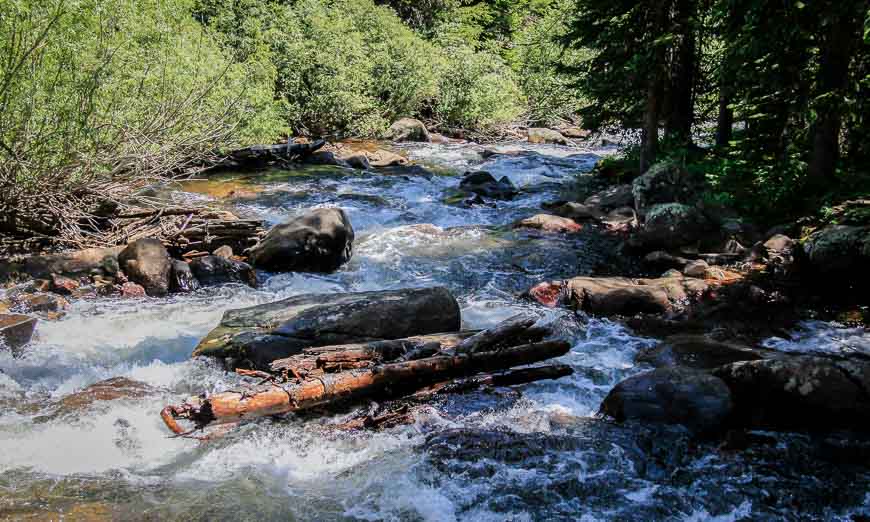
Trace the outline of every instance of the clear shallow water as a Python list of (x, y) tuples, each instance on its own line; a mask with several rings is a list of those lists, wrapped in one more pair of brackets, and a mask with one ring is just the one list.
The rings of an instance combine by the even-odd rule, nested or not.
[[(506, 224), (539, 211), (540, 202), (557, 198), (560, 185), (589, 168), (604, 151), (507, 145), (496, 149), (523, 153), (483, 159), (477, 146), (423, 146), (406, 149), (411, 158), (435, 168), (436, 176), (381, 175), (326, 168), (232, 176), (194, 186), (199, 193), (175, 193), (178, 199), (207, 199), (236, 190), (224, 204), (238, 212), (277, 222), (313, 206), (340, 205), (348, 211), (357, 233), (354, 259), (334, 275), (264, 274), (260, 289), (231, 286), (163, 299), (77, 301), (63, 321), (40, 323), (37, 339), (25, 357), (17, 360), (0, 351), (0, 518), (51, 519), (63, 514), (69, 519), (294, 520), (652, 520), (844, 519), (866, 511), (867, 477), (862, 471), (821, 459), (810, 439), (800, 436), (781, 437), (744, 453), (719, 452), (713, 444), (694, 443), (679, 429), (616, 425), (593, 418), (602, 399), (616, 382), (636, 372), (634, 353), (656, 341), (635, 336), (615, 322), (537, 308), (515, 296), (539, 280), (593, 272), (608, 263), (608, 241), (589, 229), (570, 239), (510, 231)], [(157, 412), (193, 394), (232, 387), (239, 379), (206, 362), (189, 360), (191, 349), (227, 310), (305, 293), (357, 291), (440, 284), (448, 286), (459, 299), (466, 328), (484, 328), (527, 308), (545, 315), (573, 345), (562, 361), (576, 369), (572, 377), (507, 390), (450, 397), (432, 407), (416, 424), (375, 433), (336, 433), (325, 426), (328, 419), (269, 419), (244, 426), (222, 439), (208, 443), (168, 438)], [(493, 208), (465, 208), (444, 203), (466, 169), (483, 169), (509, 178), (524, 189), (522, 196)], [(789, 350), (840, 350), (846, 337), (850, 346), (866, 346), (866, 332), (839, 329), (835, 324), (810, 323), (792, 341), (770, 340), (771, 346)], [(152, 388), (143, 395), (70, 407), (62, 398), (95, 382), (118, 375), (146, 383)]]

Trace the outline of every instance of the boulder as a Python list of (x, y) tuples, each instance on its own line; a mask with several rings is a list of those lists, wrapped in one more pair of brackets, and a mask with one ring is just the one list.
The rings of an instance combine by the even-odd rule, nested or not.
[(705, 261), (701, 260), (694, 260), (685, 265), (683, 272), (686, 276), (691, 277), (703, 279), (707, 277), (707, 273), (710, 268), (709, 264)]
[(740, 361), (757, 360), (764, 358), (764, 353), (744, 345), (715, 341), (703, 335), (688, 334), (672, 335), (655, 347), (643, 349), (636, 355), (636, 361), (650, 364), (656, 367), (672, 367), (677, 366), (698, 369), (710, 369)]
[(372, 152), (365, 152), (366, 156), (371, 167), (382, 168), (384, 167), (399, 166), (407, 164), (409, 160), (403, 156), (383, 149), (379, 149)]
[(513, 228), (528, 228), (554, 233), (576, 233), (582, 231), (582, 226), (571, 219), (547, 214), (539, 214), (518, 221), (513, 224)]
[(174, 293), (180, 293), (193, 292), (200, 288), (200, 284), (196, 277), (193, 273), (188, 263), (180, 260), (172, 260), (172, 269), (170, 279), (170, 291)]
[(687, 170), (675, 163), (666, 161), (655, 164), (644, 174), (634, 180), (632, 186), (635, 208), (641, 216), (645, 216), (650, 208), (654, 205), (664, 203), (693, 203), (704, 187), (703, 178), (690, 174)]
[(325, 150), (321, 150), (303, 157), (304, 163), (314, 165), (328, 165), (344, 167), (350, 167), (350, 165), (345, 161), (339, 158), (333, 151)]
[(634, 206), (634, 196), (631, 184), (623, 184), (610, 187), (587, 198), (584, 202), (585, 206), (596, 207), (606, 211), (622, 207)]
[(400, 142), (404, 141), (429, 142), (430, 138), (428, 131), (423, 123), (417, 119), (409, 118), (401, 118), (390, 126), (384, 137), (386, 139)]
[(189, 267), (196, 281), (203, 286), (215, 286), (230, 283), (241, 283), (253, 287), (257, 287), (257, 278), (254, 269), (246, 263), (213, 255), (196, 258), (190, 262)]
[(556, 215), (575, 220), (596, 220), (603, 217), (603, 213), (596, 207), (587, 205), (582, 203), (572, 202), (559, 202), (552, 205), (547, 205)]
[(518, 190), (506, 176), (497, 181), (491, 173), (483, 171), (476, 172), (467, 172), (464, 176), (459, 185), (459, 189), (465, 192), (477, 194), (481, 196), (493, 199), (506, 200), (512, 199), (518, 194)]
[(441, 287), (340, 294), (322, 294), (295, 296), (281, 301), (226, 312), (217, 328), (201, 341), (194, 352), (195, 356), (203, 355), (230, 359), (230, 363), (266, 369), (273, 360), (297, 354), (307, 347), (397, 339), (411, 336), (456, 331), (460, 329), (460, 310), (457, 302), (447, 289)]
[(323, 208), (310, 211), (284, 224), (276, 225), (251, 249), (249, 258), (255, 267), (278, 271), (332, 272), (351, 259), (354, 232), (350, 221), (344, 210), (337, 208)]
[(600, 218), (600, 222), (605, 225), (608, 229), (615, 231), (630, 231), (637, 227), (637, 215), (633, 208), (629, 207), (619, 207), (609, 212)]
[(813, 271), (826, 276), (826, 280), (838, 286), (851, 286), (866, 287), (870, 286), (870, 276), (866, 270), (870, 263), (870, 226), (860, 226), (832, 225), (815, 232), (806, 239), (803, 245), (803, 254), (806, 262)]
[(70, 304), (65, 298), (57, 294), (37, 292), (35, 293), (18, 293), (13, 295), (12, 298), (16, 310), (25, 313), (32, 313), (49, 314), (62, 312), (68, 308)]
[(18, 314), (8, 314), (4, 313), (0, 315), (0, 338), (4, 346), (16, 353), (25, 345), (30, 342), (36, 326), (37, 319), (29, 316)]
[(171, 268), (170, 256), (162, 243), (156, 239), (147, 238), (137, 240), (129, 245), (117, 256), (121, 269), (131, 281), (140, 284), (145, 290), (147, 295), (157, 297), (166, 295), (169, 291), (169, 284)]
[(601, 413), (611, 416), (618, 421), (633, 420), (650, 423), (671, 424), (681, 424), (698, 434), (712, 434), (720, 430), (728, 419), (732, 409), (731, 393), (727, 385), (720, 379), (705, 372), (683, 368), (661, 368), (631, 377), (619, 383), (607, 396), (601, 406)]
[(570, 143), (568, 139), (559, 132), (555, 130), (543, 128), (528, 128), (528, 139), (529, 143), (544, 144), (554, 144), (567, 145)]
[(831, 431), (841, 429), (870, 431), (870, 362), (807, 356), (783, 356), (775, 359), (738, 362), (715, 369), (712, 373), (721, 379), (730, 387), (734, 400), (736, 421), (744, 427), (783, 430)]
[(565, 298), (572, 307), (597, 315), (607, 316), (620, 315), (625, 316), (640, 313), (665, 313), (678, 311), (690, 303), (695, 301), (707, 291), (708, 285), (702, 280), (690, 278), (674, 277), (651, 279), (632, 279), (621, 277), (576, 277), (565, 282)]
[(648, 210), (645, 223), (633, 234), (628, 243), (630, 247), (642, 251), (647, 251), (661, 249), (671, 249), (696, 243), (710, 237), (713, 226), (697, 208), (677, 203), (655, 205)]
[(592, 135), (592, 131), (580, 128), (581, 127), (566, 127), (561, 129), (560, 128), (560, 133), (564, 136), (568, 138), (577, 139), (588, 139)]
[(351, 167), (355, 169), (362, 170), (369, 170), (371, 167), (368, 157), (363, 153), (356, 153), (340, 157), (340, 159), (346, 163)]
[(674, 269), (675, 270), (682, 271), (691, 261), (688, 259), (670, 254), (664, 251), (653, 251), (645, 256), (643, 260), (645, 265), (657, 271)]
[(140, 298), (146, 296), (146, 292), (143, 286), (133, 282), (128, 281), (122, 284), (120, 288), (120, 293), (122, 297), (127, 298)]

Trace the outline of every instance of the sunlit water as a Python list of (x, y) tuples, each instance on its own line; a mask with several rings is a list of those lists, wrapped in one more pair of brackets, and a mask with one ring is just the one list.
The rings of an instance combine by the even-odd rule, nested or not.
[[(615, 425), (594, 417), (602, 398), (620, 380), (643, 369), (633, 363), (635, 352), (657, 341), (637, 337), (616, 322), (538, 308), (516, 296), (540, 280), (605, 270), (613, 244), (591, 228), (569, 238), (511, 231), (509, 223), (539, 211), (540, 203), (557, 198), (561, 186), (589, 169), (606, 150), (504, 144), (496, 150), (523, 152), (483, 159), (480, 146), (409, 146), (405, 152), (434, 171), (435, 175), (376, 174), (329, 168), (230, 176), (198, 184), (198, 193), (174, 193), (179, 200), (210, 199), (209, 193), (226, 196), (232, 179), (235, 195), (222, 203), (239, 213), (276, 223), (312, 207), (339, 205), (349, 213), (357, 233), (353, 261), (333, 275), (263, 274), (259, 290), (232, 285), (164, 299), (78, 301), (61, 321), (40, 323), (36, 340), (20, 360), (0, 351), (0, 516), (15, 518), (218, 520), (671, 520), (844, 519), (867, 511), (867, 477), (861, 469), (828, 462), (809, 450), (812, 441), (802, 436), (783, 437), (744, 453), (720, 452), (714, 444), (692, 442), (681, 429)], [(525, 309), (539, 312), (573, 347), (561, 361), (575, 368), (574, 376), (493, 393), (475, 393), (451, 397), (427, 409), (414, 425), (379, 432), (337, 433), (327, 427), (329, 419), (268, 419), (243, 426), (225, 438), (207, 443), (169, 437), (157, 414), (162, 407), (198, 393), (222, 390), (240, 381), (209, 362), (188, 359), (195, 342), (215, 326), (224, 311), (305, 293), (357, 291), (431, 285), (447, 285), (460, 301), (465, 328), (484, 328)], [(524, 191), (515, 201), (473, 208), (447, 203), (466, 169), (484, 169), (509, 178)], [(791, 340), (770, 339), (770, 346), (789, 351), (841, 351), (845, 345), (867, 352), (867, 332), (810, 322)], [(66, 408), (59, 400), (97, 381), (121, 375), (154, 387), (147, 395)]]

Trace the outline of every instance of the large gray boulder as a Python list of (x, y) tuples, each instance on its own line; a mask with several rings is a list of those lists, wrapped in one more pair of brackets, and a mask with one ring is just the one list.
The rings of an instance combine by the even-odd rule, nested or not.
[(274, 360), (297, 354), (307, 347), (397, 339), (411, 336), (456, 331), (460, 329), (460, 310), (455, 298), (443, 287), (340, 294), (320, 294), (296, 296), (280, 301), (226, 312), (219, 325), (200, 342), (193, 354), (231, 359), (234, 365), (266, 368)]
[(715, 227), (704, 215), (701, 211), (694, 207), (678, 203), (670, 203), (656, 205), (648, 209), (645, 224), (631, 236), (628, 243), (630, 247), (641, 251), (666, 250), (696, 243), (709, 238)]
[(351, 259), (354, 231), (350, 221), (344, 210), (337, 208), (322, 208), (313, 210), (284, 224), (277, 225), (268, 231), (264, 238), (250, 250), (250, 260), (255, 267), (276, 271), (332, 272)]
[(149, 296), (155, 297), (164, 296), (169, 292), (171, 268), (171, 260), (167, 250), (160, 240), (150, 238), (137, 240), (126, 247), (118, 256), (118, 261), (121, 269), (130, 280), (141, 285)]
[(666, 161), (655, 164), (645, 173), (634, 180), (632, 184), (632, 192), (634, 196), (635, 208), (641, 216), (645, 216), (648, 210), (654, 205), (664, 203), (693, 203), (704, 186), (703, 179), (690, 173), (684, 168), (673, 162)]
[(803, 247), (804, 258), (813, 271), (826, 276), (826, 280), (835, 283), (839, 286), (857, 285), (862, 283), (866, 286), (870, 278), (867, 273), (867, 268), (870, 264), (870, 226), (831, 225), (815, 232), (804, 242)]
[(411, 118), (401, 118), (392, 124), (384, 136), (387, 140), (399, 141), (430, 142), (430, 135), (424, 124), (419, 120)]
[(628, 184), (622, 184), (609, 187), (589, 197), (584, 201), (584, 205), (591, 207), (596, 207), (605, 211), (628, 206), (634, 206), (634, 197), (632, 185)]
[(870, 431), (870, 363), (813, 356), (783, 356), (775, 359), (738, 362), (715, 369), (712, 373), (721, 379), (730, 387), (734, 400), (736, 421), (745, 427), (784, 430), (830, 431), (841, 429)]
[(601, 405), (601, 412), (612, 417), (618, 421), (633, 420), (652, 423), (671, 424), (680, 424), (697, 433), (708, 434), (717, 432), (723, 426), (732, 410), (731, 394), (727, 385), (720, 379), (703, 371), (681, 368), (661, 368), (631, 377), (621, 382), (610, 392)]

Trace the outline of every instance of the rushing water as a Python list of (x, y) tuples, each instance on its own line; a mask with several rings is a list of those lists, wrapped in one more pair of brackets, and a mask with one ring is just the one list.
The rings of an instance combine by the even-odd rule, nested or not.
[[(78, 301), (61, 321), (40, 323), (36, 339), (22, 359), (0, 353), (0, 516), (25, 519), (214, 520), (674, 520), (843, 519), (869, 514), (868, 475), (824, 451), (827, 446), (801, 435), (778, 436), (739, 454), (691, 440), (681, 429), (615, 425), (593, 417), (602, 399), (616, 382), (638, 371), (632, 359), (638, 349), (656, 343), (607, 320), (539, 309), (517, 298), (517, 293), (542, 280), (606, 270), (612, 243), (592, 229), (568, 238), (509, 230), (511, 221), (531, 215), (607, 151), (559, 147), (501, 146), (522, 153), (484, 158), (476, 146), (426, 146), (409, 147), (406, 152), (435, 173), (382, 174), (323, 168), (238, 175), (191, 183), (172, 197), (182, 200), (216, 198), (238, 213), (278, 222), (311, 207), (337, 205), (347, 209), (357, 233), (353, 260), (335, 274), (262, 274), (261, 288), (227, 286), (164, 299)], [(575, 368), (574, 376), (503, 391), (454, 396), (428, 409), (416, 424), (378, 432), (336, 433), (321, 419), (268, 419), (245, 425), (224, 438), (207, 443), (169, 437), (157, 414), (166, 405), (204, 391), (219, 391), (239, 381), (208, 362), (188, 359), (192, 348), (226, 310), (311, 292), (341, 292), (446, 284), (460, 300), (464, 326), (482, 329), (527, 308), (546, 315), (574, 346), (562, 361)], [(496, 208), (449, 204), (460, 173), (471, 167), (507, 176), (524, 191), (521, 196)], [(791, 351), (869, 351), (866, 331), (808, 322), (792, 340), (771, 339), (770, 346)], [(70, 405), (61, 399), (92, 383), (119, 375), (149, 384), (150, 392), (116, 400)]]

